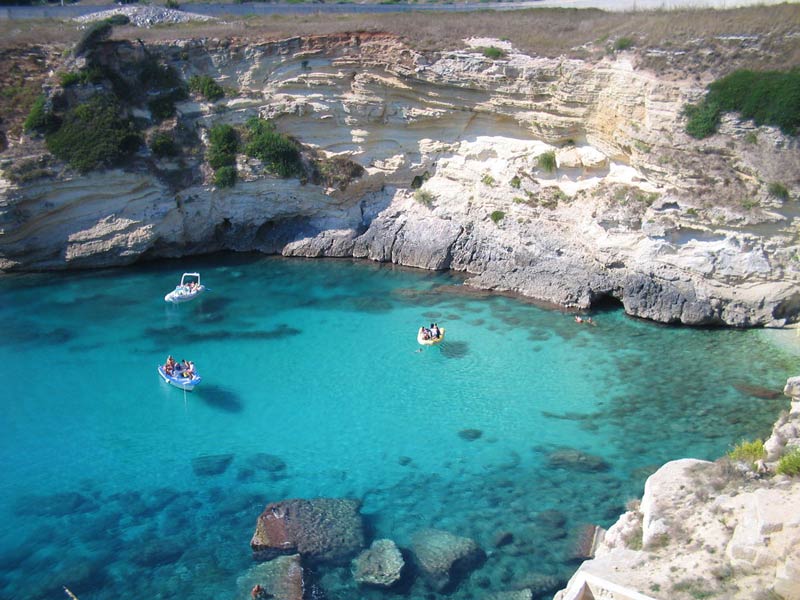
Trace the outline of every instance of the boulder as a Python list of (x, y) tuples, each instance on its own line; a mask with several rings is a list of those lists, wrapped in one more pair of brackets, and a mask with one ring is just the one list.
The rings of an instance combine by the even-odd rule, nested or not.
[(363, 521), (359, 512), (360, 504), (357, 500), (321, 498), (312, 500), (292, 499), (269, 504), (258, 518), (255, 532), (250, 543), (256, 559), (267, 560), (281, 554), (299, 553), (303, 558), (313, 562), (324, 562), (343, 565), (356, 553), (364, 547)]
[(439, 592), (449, 592), (456, 588), (461, 578), (466, 574), (481, 564), (485, 557), (484, 553), (473, 539), (457, 536), (445, 531), (433, 529), (425, 529), (417, 532), (412, 536), (411, 548), (422, 575), (433, 589)]
[(640, 511), (643, 515), (642, 528), (642, 544), (646, 548), (656, 545), (665, 537), (669, 535), (672, 516), (676, 506), (684, 506), (687, 501), (687, 490), (694, 488), (693, 475), (702, 469), (708, 469), (713, 467), (713, 463), (695, 459), (681, 459), (667, 463), (646, 480), (644, 490), (644, 495), (641, 502)]
[(304, 572), (299, 554), (288, 556), (280, 556), (270, 561), (258, 564), (252, 567), (237, 580), (236, 600), (251, 600), (260, 596), (266, 598), (278, 598), (282, 600), (303, 600), (304, 580)]
[(792, 399), (792, 401), (800, 401), (800, 376), (787, 379), (787, 382), (784, 388), (784, 394)]
[(400, 580), (402, 568), (406, 565), (400, 551), (392, 540), (381, 539), (373, 542), (369, 549), (365, 550), (354, 559), (351, 564), (354, 580), (359, 583), (387, 587), (391, 586)]

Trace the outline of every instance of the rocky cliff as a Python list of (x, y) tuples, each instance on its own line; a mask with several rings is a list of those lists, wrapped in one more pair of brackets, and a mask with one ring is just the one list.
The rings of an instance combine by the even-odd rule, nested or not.
[[(150, 127), (177, 128), (198, 135), (200, 148), (177, 159), (157, 159), (143, 148), (130, 166), (80, 175), (44, 157), (43, 143), (26, 135), (11, 139), (0, 159), (0, 269), (7, 271), (121, 265), (148, 258), (234, 249), (310, 257), (357, 257), (429, 269), (453, 269), (467, 273), (470, 286), (517, 293), (569, 307), (587, 308), (607, 297), (620, 300), (628, 314), (669, 323), (746, 326), (780, 325), (800, 315), (800, 179), (798, 139), (727, 116), (718, 134), (699, 142), (684, 133), (683, 106), (701, 96), (712, 75), (685, 80), (647, 70), (633, 53), (621, 52), (590, 60), (529, 56), (498, 40), (471, 40), (466, 50), (422, 54), (389, 34), (343, 34), (260, 43), (210, 40), (179, 41), (148, 47), (147, 52), (176, 68), (185, 77), (208, 74), (229, 91), (217, 102), (182, 101), (176, 118), (158, 125), (146, 110), (133, 115)], [(323, 155), (346, 157), (365, 168), (359, 179), (332, 188), (267, 175), (258, 160), (238, 156), (239, 180), (233, 188), (215, 189), (203, 152), (212, 123), (239, 125), (255, 115), (271, 119), (280, 130)], [(103, 55), (108, 63), (133, 61), (145, 50), (136, 44), (106, 42)], [(76, 67), (55, 50), (42, 49), (45, 86), (56, 87), (54, 72)], [(12, 177), (13, 170), (37, 164), (36, 177)], [(504, 49), (503, 57), (487, 58), (479, 48), (492, 45)], [(789, 192), (781, 196), (769, 192), (776, 181)]]
[(788, 380), (785, 393), (792, 398), (790, 411), (781, 415), (765, 445), (765, 458), (756, 462), (722, 460), (715, 463), (692, 459), (675, 460), (663, 466), (647, 480), (641, 503), (635, 502), (606, 533), (596, 552), (595, 558), (582, 564), (565, 589), (557, 593), (554, 600), (582, 599), (586, 589), (602, 598), (669, 598), (675, 600), (713, 597), (748, 600), (765, 598), (800, 599), (800, 517), (796, 509), (800, 500), (800, 485), (796, 476), (780, 475), (779, 458), (797, 453), (800, 446), (800, 377)]

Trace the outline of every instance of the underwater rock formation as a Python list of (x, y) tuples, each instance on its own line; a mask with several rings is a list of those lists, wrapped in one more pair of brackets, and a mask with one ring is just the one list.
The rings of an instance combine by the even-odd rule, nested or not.
[(272, 560), (255, 565), (237, 580), (237, 589), (236, 600), (251, 600), (258, 599), (258, 592), (254, 593), (255, 586), (260, 586), (263, 598), (278, 598), (282, 600), (304, 600), (304, 571), (299, 554), (285, 556), (279, 556)]
[(548, 465), (552, 468), (561, 468), (581, 472), (596, 472), (607, 471), (611, 466), (601, 457), (583, 452), (575, 449), (565, 448), (554, 451), (548, 455)]
[(354, 580), (359, 583), (385, 587), (391, 586), (400, 580), (401, 572), (406, 564), (400, 551), (392, 540), (380, 539), (373, 542), (370, 547), (357, 556), (351, 563)]
[(466, 574), (481, 564), (486, 556), (474, 540), (464, 537), (457, 536), (445, 531), (433, 529), (426, 529), (416, 532), (412, 537), (411, 548), (422, 575), (433, 589), (439, 592), (451, 591), (457, 586), (460, 579)]
[(362, 517), (359, 512), (360, 504), (357, 500), (344, 499), (319, 498), (310, 500), (292, 499), (269, 504), (258, 518), (255, 532), (250, 543), (255, 559), (267, 560), (280, 554), (299, 553), (305, 561), (344, 564), (365, 545)]
[(223, 454), (221, 455), (203, 455), (192, 459), (192, 468), (195, 474), (199, 476), (212, 476), (219, 475), (225, 472), (235, 457), (233, 454)]

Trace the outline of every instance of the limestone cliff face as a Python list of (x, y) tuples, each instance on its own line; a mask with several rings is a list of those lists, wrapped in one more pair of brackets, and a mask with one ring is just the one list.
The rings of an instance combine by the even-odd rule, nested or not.
[[(177, 185), (169, 176), (178, 166), (141, 154), (139, 167), (80, 176), (66, 172), (22, 185), (0, 179), (0, 269), (48, 269), (129, 263), (142, 257), (172, 256), (223, 249), (252, 250), (295, 256), (352, 256), (430, 269), (454, 269), (470, 273), (469, 285), (517, 293), (584, 309), (606, 296), (620, 299), (629, 314), (665, 322), (751, 326), (796, 320), (800, 311), (800, 246), (798, 242), (800, 153), (797, 142), (775, 130), (726, 119), (719, 134), (699, 142), (684, 134), (683, 105), (698, 98), (707, 82), (672, 82), (636, 68), (633, 57), (622, 55), (591, 64), (576, 60), (536, 58), (508, 50), (505, 58), (490, 60), (475, 49), (426, 57), (387, 35), (353, 34), (244, 45), (235, 42), (187, 41), (151, 48), (187, 77), (205, 73), (239, 94), (214, 103), (179, 103), (179, 125), (197, 131), (202, 140), (212, 123), (240, 124), (255, 114), (275, 120), (279, 130), (326, 154), (346, 156), (365, 167), (365, 174), (341, 191), (265, 175), (257, 160), (239, 158), (240, 180), (233, 189), (214, 189), (202, 158), (185, 158), (181, 168), (195, 174)], [(25, 139), (11, 142), (6, 155), (34, 154), (36, 145)], [(142, 49), (122, 44), (114, 46), (114, 61), (130, 60)], [(787, 186), (790, 199), (773, 198), (767, 190), (774, 181)], [(554, 151), (558, 168), (546, 171), (540, 156)]]

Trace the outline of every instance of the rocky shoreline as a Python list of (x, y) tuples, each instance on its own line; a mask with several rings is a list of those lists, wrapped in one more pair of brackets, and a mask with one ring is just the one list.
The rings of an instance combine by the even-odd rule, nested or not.
[[(639, 55), (622, 53), (585, 60), (526, 56), (500, 40), (471, 40), (467, 50), (426, 56), (385, 34), (344, 34), (244, 45), (228, 40), (183, 40), (146, 49), (186, 78), (203, 73), (236, 91), (213, 103), (196, 98), (178, 103), (175, 119), (160, 124), (146, 109), (133, 109), (133, 117), (160, 130), (170, 127), (194, 133), (206, 149), (210, 126), (221, 123), (239, 126), (254, 115), (271, 119), (282, 131), (328, 157), (344, 157), (364, 168), (361, 177), (330, 187), (269, 176), (257, 159), (237, 158), (238, 181), (233, 188), (216, 188), (204, 153), (195, 149), (177, 158), (157, 158), (144, 147), (129, 167), (79, 175), (45, 155), (42, 141), (24, 135), (0, 155), (0, 271), (107, 267), (160, 257), (177, 257), (222, 250), (251, 251), (305, 257), (354, 257), (426, 269), (450, 269), (466, 273), (468, 286), (514, 293), (576, 309), (587, 309), (609, 299), (620, 302), (628, 314), (661, 322), (694, 325), (779, 326), (796, 321), (800, 310), (796, 184), (784, 175), (800, 170), (798, 142), (775, 129), (725, 118), (719, 134), (698, 142), (684, 133), (683, 105), (697, 98), (713, 72), (700, 81), (672, 81), (637, 66)], [(109, 68), (138, 61), (143, 50), (132, 43), (107, 42), (102, 57)], [(44, 64), (53, 71), (81, 67), (46, 49)], [(786, 182), (786, 199), (771, 196), (768, 184), (777, 180)], [(488, 58), (481, 53), (488, 44), (502, 49), (503, 58)], [(55, 94), (61, 93), (53, 80), (44, 83)]]
[[(565, 589), (557, 593), (554, 600), (581, 599), (582, 590), (623, 589), (661, 598), (723, 597), (733, 599), (777, 598), (792, 600), (800, 599), (800, 520), (796, 508), (800, 499), (800, 483), (795, 476), (776, 474), (779, 458), (800, 448), (800, 376), (788, 380), (784, 393), (791, 398), (790, 410), (781, 415), (765, 445), (766, 458), (755, 462), (722, 460), (715, 463), (692, 459), (681, 459), (666, 464), (648, 479), (641, 502), (634, 503), (606, 533), (596, 550), (595, 558), (582, 564)], [(628, 596), (611, 594), (602, 597), (624, 598)]]
[[(800, 483), (795, 476), (775, 474), (781, 457), (800, 449), (800, 376), (788, 380), (784, 393), (791, 398), (791, 408), (780, 417), (765, 445), (766, 457), (755, 463), (725, 459), (715, 462), (685, 458), (666, 463), (647, 479), (642, 501), (630, 501), (628, 509), (608, 531), (591, 526), (575, 539), (574, 558), (588, 558), (553, 600), (573, 600), (596, 597), (620, 600), (654, 598), (685, 599), (715, 597), (746, 600), (771, 598), (800, 600), (800, 517), (794, 509), (800, 502)], [(351, 564), (351, 578), (374, 598), (383, 593), (400, 594), (415, 579), (422, 579), (429, 590), (439, 593), (451, 593), (486, 562), (488, 553), (471, 539), (446, 530), (423, 528), (411, 535), (409, 549), (400, 548), (390, 539), (369, 540), (359, 500), (319, 498), (285, 500), (268, 504), (258, 518), (251, 545), (257, 563), (238, 579), (236, 598), (262, 600), (273, 597), (294, 600), (325, 597), (326, 592), (315, 574), (317, 566)], [(557, 577), (530, 577), (527, 584), (485, 594), (485, 600), (528, 600), (549, 598), (558, 583)], [(495, 537), (496, 549), (513, 542), (514, 535), (510, 531)]]

